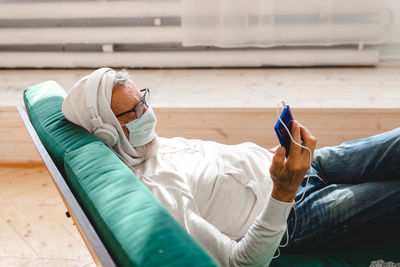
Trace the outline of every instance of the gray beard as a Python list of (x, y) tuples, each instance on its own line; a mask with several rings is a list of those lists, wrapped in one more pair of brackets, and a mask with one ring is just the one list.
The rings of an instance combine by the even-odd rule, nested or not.
[(156, 136), (152, 141), (147, 144), (140, 146), (134, 148), (139, 155), (139, 157), (144, 159), (146, 160), (156, 155), (158, 150), (159, 145), (158, 141), (158, 137)]

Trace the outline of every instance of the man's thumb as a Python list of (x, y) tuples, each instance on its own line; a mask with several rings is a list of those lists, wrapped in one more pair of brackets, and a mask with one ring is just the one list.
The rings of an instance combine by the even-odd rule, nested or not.
[(271, 175), (278, 176), (283, 166), (285, 158), (286, 151), (285, 147), (281, 146), (279, 146), (276, 151), (274, 156), (272, 160), (272, 163), (270, 167), (270, 171)]

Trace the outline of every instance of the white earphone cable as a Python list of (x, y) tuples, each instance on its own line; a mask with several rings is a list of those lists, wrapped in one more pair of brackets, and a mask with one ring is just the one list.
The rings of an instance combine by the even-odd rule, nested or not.
[[(282, 100), (280, 100), (277, 105), (276, 110), (277, 116), (280, 121), (284, 127), (290, 138), (293, 143), (305, 149), (309, 152), (309, 166), (311, 166), (312, 162), (312, 154), (311, 150), (307, 147), (300, 144), (295, 141), (292, 136), (290, 131), (280, 117), (280, 112), (279, 108), (282, 103), (284, 109), (286, 106), (285, 102)], [(305, 186), (304, 191), (301, 197), (298, 201), (294, 201), (294, 204), (297, 204), (302, 201), (305, 195), (308, 185), (310, 176), (309, 178), (308, 174), (310, 169), (309, 167), (306, 174), (307, 178)], [(279, 247), (285, 247), (288, 245), (289, 241), (289, 235), (287, 225), (286, 227), (285, 233), (286, 235), (286, 243), (283, 245), (279, 245), (278, 250), (278, 255), (274, 256), (273, 259), (277, 258), (280, 254)]]
[[(278, 103), (276, 110), (278, 118), (286, 130), (292, 142), (302, 148), (306, 149), (309, 153), (309, 166), (311, 166), (312, 162), (312, 153), (310, 149), (309, 148), (298, 143), (294, 140), (290, 132), (290, 131), (280, 117), (280, 113), (279, 106), (282, 103), (285, 109), (286, 105), (284, 101), (282, 100), (281, 99)], [(310, 169), (308, 169), (306, 174), (307, 178), (307, 179), (304, 191), (301, 198), (296, 202), (294, 203), (297, 204), (303, 200), (308, 184), (309, 178), (307, 175), (308, 175)]]

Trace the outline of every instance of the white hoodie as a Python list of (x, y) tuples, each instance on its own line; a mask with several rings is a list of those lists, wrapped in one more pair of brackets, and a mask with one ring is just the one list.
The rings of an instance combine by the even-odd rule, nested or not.
[(134, 167), (134, 171), (141, 180), (164, 205), (178, 222), (223, 266), (268, 266), (277, 248), (286, 228), (286, 221), (293, 203), (280, 202), (269, 197), (272, 186), (269, 169), (274, 154), (252, 143), (245, 143), (237, 145), (224, 145), (220, 143), (180, 138), (159, 138), (157, 153), (138, 165)]

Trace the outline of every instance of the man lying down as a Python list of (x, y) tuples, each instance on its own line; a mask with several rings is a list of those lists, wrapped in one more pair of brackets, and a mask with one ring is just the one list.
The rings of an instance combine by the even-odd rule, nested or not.
[[(292, 133), (294, 140), (310, 149), (313, 155), (313, 164), (309, 167), (309, 151), (296, 145), (291, 145), (289, 156), (285, 161), (285, 148), (281, 146), (268, 150), (251, 143), (228, 145), (208, 141), (158, 137), (155, 132), (156, 118), (147, 100), (149, 89), (140, 90), (129, 77), (126, 71), (117, 72), (108, 68), (102, 68), (81, 79), (74, 85), (63, 103), (63, 113), (67, 119), (103, 139), (132, 170), (143, 183), (163, 204), (180, 224), (223, 266), (262, 266), (270, 264), (280, 244), (290, 247), (307, 246), (318, 246), (379, 216), (383, 218), (394, 213), (399, 217), (400, 197), (400, 128), (378, 135), (346, 143), (333, 147), (327, 147), (314, 151), (317, 142), (308, 129), (297, 121), (293, 122)], [(306, 173), (309, 178), (307, 187), (305, 178)]]

